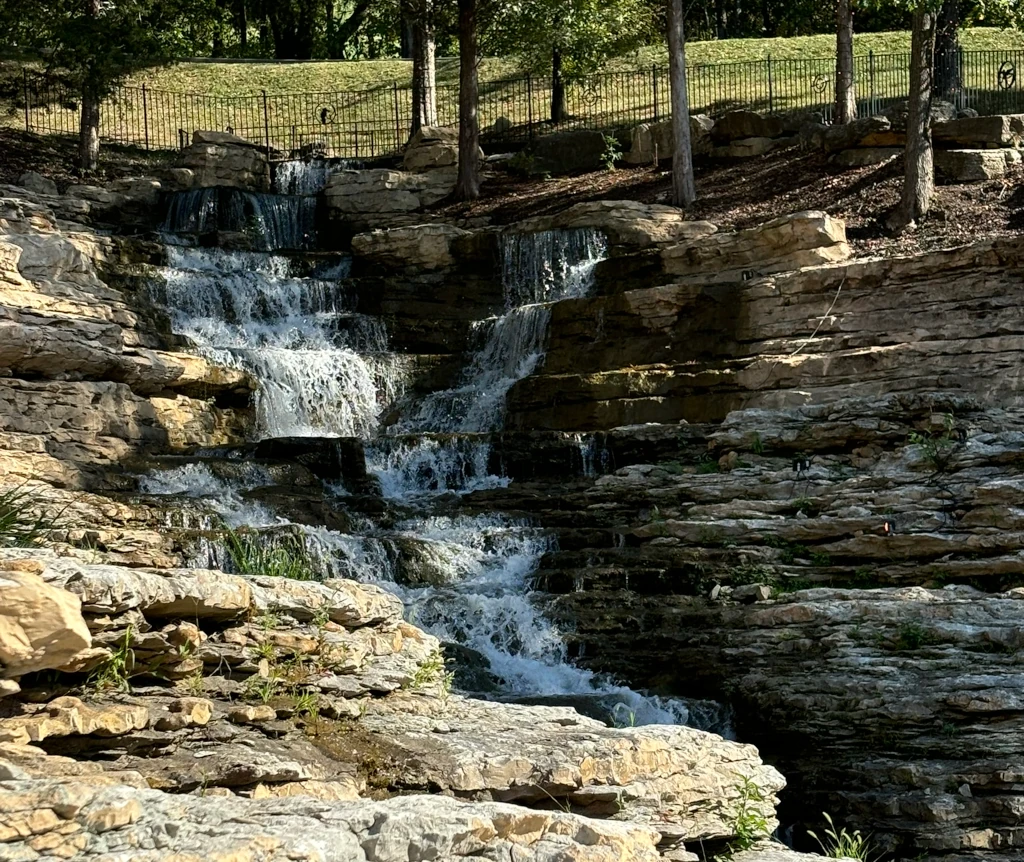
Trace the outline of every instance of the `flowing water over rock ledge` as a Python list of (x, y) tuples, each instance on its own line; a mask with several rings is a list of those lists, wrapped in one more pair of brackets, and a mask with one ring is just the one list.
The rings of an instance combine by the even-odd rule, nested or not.
[[(24, 190), (2, 189), (0, 317), (0, 478), (32, 482), (31, 508), (62, 512), (58, 550), (0, 551), (0, 590), (44, 624), (23, 628), (29, 648), (3, 657), (0, 780), (17, 804), (19, 846), (93, 855), (142, 846), (172, 818), (182, 824), (171, 847), (192, 852), (198, 828), (215, 834), (214, 855), (261, 843), (270, 859), (301, 830), (325, 829), (323, 857), (355, 840), (368, 858), (408, 859), (408, 844), (369, 838), (362, 817), (419, 836), (428, 822), (473, 818), (473, 839), (435, 832), (437, 853), (532, 858), (685, 858), (686, 851), (718, 852), (751, 810), (771, 827), (781, 777), (750, 748), (670, 721), (715, 728), (754, 742), (793, 780), (779, 811), (792, 841), (826, 809), (900, 857), (1014, 858), (1020, 789), (1008, 760), (1019, 736), (1017, 487), (1020, 244), (1010, 239), (901, 261), (840, 262), (849, 254), (840, 224), (810, 212), (735, 235), (684, 222), (666, 209), (601, 201), (507, 232), (432, 225), (369, 235), (345, 254), (296, 251), (320, 236), (274, 213), (307, 211), (322, 178), (313, 171), (277, 187), (308, 200), (203, 191), (174, 201), (165, 229), (185, 229), (162, 249), (62, 225)], [(315, 583), (245, 574), (246, 558), (279, 567), (299, 548)], [(131, 691), (95, 695), (96, 673), (110, 673), (111, 656), (130, 657)], [(147, 795), (142, 786), (211, 798), (209, 807)], [(226, 823), (255, 816), (266, 833), (238, 836)], [(181, 243), (229, 243), (234, 251)]]

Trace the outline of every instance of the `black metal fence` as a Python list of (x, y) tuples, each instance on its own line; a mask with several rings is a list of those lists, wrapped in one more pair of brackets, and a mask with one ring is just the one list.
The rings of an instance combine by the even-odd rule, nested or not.
[[(170, 92), (142, 87), (122, 87), (104, 104), (101, 115), (101, 137), (108, 142), (154, 149), (175, 149), (185, 146), (196, 128), (228, 131), (285, 153), (314, 144), (333, 156), (365, 159), (395, 155), (402, 150), (411, 124), (412, 94), (409, 88), (392, 85), (362, 91), (251, 95), (227, 97)], [(540, 134), (561, 129), (584, 128), (613, 132), (666, 118), (670, 112), (668, 70), (654, 65), (650, 69), (593, 75), (567, 84), (563, 120), (551, 122), (551, 80), (533, 76), (481, 83), (480, 115), (485, 143), (513, 145)], [(797, 111), (820, 111), (828, 120), (834, 98), (834, 58), (772, 60), (770, 56), (759, 62), (690, 65), (687, 71), (691, 111), (713, 115), (742, 108), (775, 114)], [(983, 113), (1024, 112), (1024, 52), (971, 52), (947, 58), (938, 77), (943, 84), (942, 95), (961, 108), (972, 107)], [(855, 80), (860, 114), (870, 114), (907, 97), (909, 86), (909, 54), (870, 54), (855, 59)], [(25, 73), (22, 106), (26, 130), (46, 134), (76, 134), (80, 120), (77, 95)], [(455, 125), (458, 121), (458, 90), (454, 85), (437, 87), (438, 125)]]

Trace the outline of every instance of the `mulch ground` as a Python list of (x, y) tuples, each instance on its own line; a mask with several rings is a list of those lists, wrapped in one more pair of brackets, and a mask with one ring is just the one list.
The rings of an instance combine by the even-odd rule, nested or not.
[[(698, 200), (691, 215), (725, 228), (740, 229), (755, 226), (783, 214), (810, 209), (820, 209), (845, 220), (849, 239), (858, 254), (889, 255), (956, 246), (988, 236), (1013, 235), (1024, 232), (1024, 166), (1012, 166), (1005, 178), (977, 184), (938, 186), (930, 217), (913, 232), (894, 239), (885, 228), (885, 220), (898, 201), (902, 185), (901, 164), (896, 162), (876, 167), (837, 169), (820, 156), (791, 149), (740, 162), (701, 159), (695, 165)], [(665, 204), (670, 194), (670, 171), (647, 166), (548, 179), (524, 179), (496, 169), (487, 175), (480, 199), (470, 204), (448, 204), (435, 208), (435, 214), (463, 218), (487, 217), (494, 224), (505, 224), (532, 216), (556, 212), (575, 203), (605, 198)], [(40, 137), (0, 127), (0, 183), (13, 183), (25, 170), (35, 170), (54, 179), (61, 189), (79, 180), (73, 167), (76, 149), (74, 141)], [(174, 153), (151, 153), (106, 147), (103, 151), (98, 181), (145, 173), (170, 162)]]

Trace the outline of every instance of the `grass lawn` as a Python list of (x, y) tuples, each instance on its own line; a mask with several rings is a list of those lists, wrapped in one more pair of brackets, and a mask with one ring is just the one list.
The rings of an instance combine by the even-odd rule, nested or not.
[[(326, 92), (410, 85), (411, 63), (400, 60), (374, 61), (337, 61), (280, 63), (264, 62), (182, 63), (137, 74), (130, 83), (170, 91), (226, 96), (256, 93), (265, 89), (269, 93)], [(770, 54), (773, 60), (827, 58), (834, 55), (835, 36), (826, 35), (767, 39), (739, 39), (690, 43), (687, 48), (689, 64), (744, 62), (764, 59)], [(977, 28), (964, 31), (960, 39), (965, 50), (1024, 50), (1024, 32), (992, 28)], [(865, 34), (855, 37), (855, 53), (866, 55), (871, 50), (876, 54), (903, 53), (909, 51), (910, 35), (907, 31)], [(659, 48), (648, 48), (608, 63), (607, 71), (629, 71), (667, 63), (666, 51)], [(490, 81), (519, 76), (521, 72), (514, 61), (489, 57), (481, 63), (481, 80)], [(458, 76), (458, 58), (443, 58), (438, 61), (438, 84), (456, 84)]]

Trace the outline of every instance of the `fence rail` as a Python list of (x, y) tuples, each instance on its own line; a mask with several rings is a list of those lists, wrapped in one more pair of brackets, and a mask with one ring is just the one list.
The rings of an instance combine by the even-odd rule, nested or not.
[[(176, 149), (186, 146), (194, 129), (224, 130), (288, 154), (314, 144), (331, 156), (368, 159), (399, 154), (408, 136), (412, 115), (412, 94), (409, 88), (391, 85), (362, 91), (246, 95), (228, 97), (171, 92), (143, 87), (121, 87), (102, 105), (100, 135), (107, 142), (153, 149)], [(612, 133), (669, 116), (670, 96), (667, 68), (654, 66), (643, 70), (598, 74), (567, 83), (563, 119), (551, 122), (551, 80), (534, 76), (484, 82), (480, 85), (480, 120), (485, 143), (517, 145), (538, 134), (564, 129), (594, 129)], [(691, 111), (713, 115), (742, 108), (774, 114), (808, 110), (830, 117), (834, 95), (834, 58), (771, 59), (754, 62), (692, 65), (687, 69)], [(962, 108), (973, 107), (981, 113), (1014, 113), (1024, 111), (1024, 51), (971, 51), (944, 58), (936, 72), (940, 95)], [(909, 54), (870, 54), (855, 58), (855, 82), (860, 113), (874, 113), (906, 97), (909, 89)], [(23, 99), (25, 129), (42, 134), (76, 135), (80, 117), (77, 95), (25, 72)], [(445, 84), (437, 88), (438, 124), (455, 125), (458, 121), (458, 89)]]

